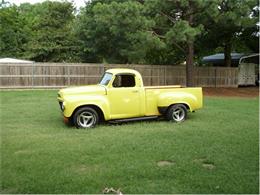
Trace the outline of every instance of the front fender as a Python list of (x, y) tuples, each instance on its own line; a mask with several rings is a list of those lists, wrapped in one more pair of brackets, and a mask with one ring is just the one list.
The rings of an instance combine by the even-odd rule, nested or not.
[(189, 107), (190, 111), (192, 111), (196, 108), (199, 107), (197, 97), (192, 94), (183, 92), (169, 92), (167, 93), (162, 93), (158, 98), (158, 107), (167, 107), (171, 105), (180, 103), (181, 104), (185, 104)]
[(64, 103), (65, 109), (63, 112), (64, 116), (67, 117), (71, 117), (73, 113), (78, 107), (86, 105), (94, 105), (100, 108), (102, 111), (104, 115), (105, 120), (111, 119), (110, 118), (110, 111), (108, 101), (106, 97), (107, 96), (95, 95), (79, 95), (72, 97), (64, 98)]

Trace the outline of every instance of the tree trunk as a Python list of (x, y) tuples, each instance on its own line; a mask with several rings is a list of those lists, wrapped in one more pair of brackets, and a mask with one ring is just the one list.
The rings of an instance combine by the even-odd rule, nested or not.
[(232, 46), (231, 39), (228, 39), (225, 44), (224, 49), (224, 65), (227, 67), (231, 67), (232, 63), (231, 54)]
[[(189, 40), (188, 39), (187, 44), (188, 49), (187, 47), (186, 60), (186, 86), (191, 87), (193, 86), (193, 67), (194, 49), (194, 42), (193, 40)], [(190, 26), (194, 25), (193, 24), (193, 13), (192, 15), (193, 9), (193, 4), (192, 0), (190, 0), (189, 3), (190, 8), (189, 11), (190, 12), (188, 18), (187, 17)]]
[(188, 49), (186, 57), (186, 86), (191, 87), (193, 86), (193, 66), (194, 50), (194, 45), (193, 41), (188, 43)]

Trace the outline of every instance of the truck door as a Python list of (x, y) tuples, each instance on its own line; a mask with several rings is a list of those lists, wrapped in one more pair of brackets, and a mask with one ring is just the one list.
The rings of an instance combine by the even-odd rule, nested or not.
[(122, 74), (117, 74), (114, 79), (112, 85), (108, 90), (108, 97), (110, 105), (111, 120), (112, 119), (127, 118), (136, 117), (140, 116), (140, 87), (136, 87), (136, 78), (134, 74), (124, 73), (120, 73)]

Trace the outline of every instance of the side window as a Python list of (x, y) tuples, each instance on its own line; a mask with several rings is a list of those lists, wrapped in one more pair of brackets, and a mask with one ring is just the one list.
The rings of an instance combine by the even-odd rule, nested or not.
[(113, 87), (134, 87), (135, 85), (135, 76), (133, 75), (116, 75), (116, 77), (113, 82)]

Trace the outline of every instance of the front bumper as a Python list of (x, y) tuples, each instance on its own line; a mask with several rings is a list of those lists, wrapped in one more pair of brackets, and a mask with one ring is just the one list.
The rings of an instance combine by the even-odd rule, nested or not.
[(69, 118), (64, 116), (63, 119), (63, 120), (65, 124), (69, 124), (70, 123), (70, 119)]

